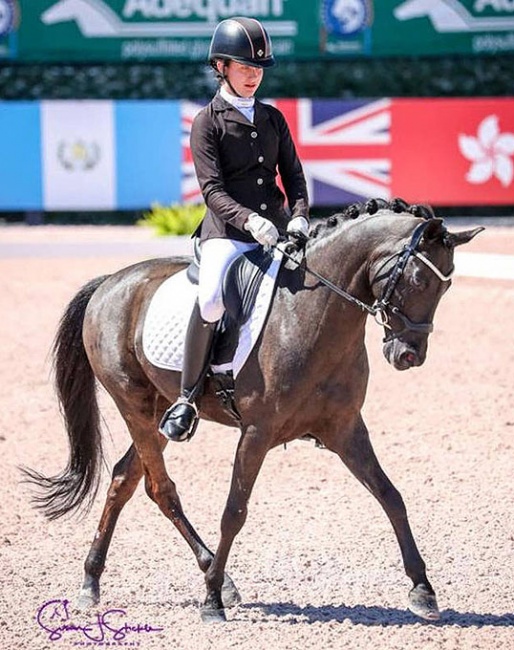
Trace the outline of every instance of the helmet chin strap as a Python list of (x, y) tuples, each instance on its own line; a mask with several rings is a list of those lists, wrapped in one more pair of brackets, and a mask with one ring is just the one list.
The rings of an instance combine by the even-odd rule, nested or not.
[(226, 68), (228, 67), (226, 63), (224, 62), (223, 61), (221, 74), (224, 82), (226, 82), (230, 89), (233, 94), (238, 97), (242, 97), (234, 88), (225, 72)]

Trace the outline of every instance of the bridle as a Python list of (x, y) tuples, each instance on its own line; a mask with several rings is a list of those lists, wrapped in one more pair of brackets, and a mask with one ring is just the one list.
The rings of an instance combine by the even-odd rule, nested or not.
[[(340, 296), (372, 315), (377, 323), (388, 330), (384, 342), (397, 338), (408, 331), (418, 333), (428, 334), (433, 331), (433, 322), (416, 323), (411, 320), (396, 306), (390, 302), (394, 291), (404, 272), (409, 259), (413, 257), (419, 260), (429, 268), (441, 281), (446, 282), (450, 280), (454, 271), (453, 266), (448, 274), (444, 274), (427, 258), (417, 248), (430, 221), (426, 220), (417, 226), (412, 235), (409, 243), (405, 245), (401, 251), (392, 255), (385, 263), (386, 264), (396, 257), (396, 261), (388, 276), (382, 295), (370, 306), (339, 287), (323, 276), (309, 268), (304, 263), (303, 267), (306, 272), (315, 277), (323, 284)], [(403, 329), (399, 331), (393, 330), (390, 315), (394, 316), (400, 320), (403, 325)], [(287, 246), (279, 245), (284, 255), (298, 265), (301, 264), (286, 250)]]

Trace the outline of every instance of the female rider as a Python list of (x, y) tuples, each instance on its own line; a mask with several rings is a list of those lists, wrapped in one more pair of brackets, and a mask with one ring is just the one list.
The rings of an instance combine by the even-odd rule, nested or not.
[[(274, 65), (271, 40), (259, 20), (245, 17), (236, 17), (221, 21), (216, 28), (210, 44), (209, 61), (219, 81), (220, 87), (213, 99), (194, 119), (191, 134), (191, 149), (196, 173), (207, 210), (196, 234), (200, 237), (201, 247), (198, 299), (194, 306), (186, 335), (180, 397), (165, 413), (158, 429), (168, 440), (179, 441), (188, 440), (194, 433), (198, 420), (197, 401), (201, 391), (216, 324), (223, 315), (222, 280), (228, 266), (235, 257), (259, 246), (275, 245), (280, 234), (295, 232), (307, 236), (309, 207), (305, 177), (288, 126), (281, 112), (270, 105), (262, 103), (254, 97), (262, 81), (264, 69)], [(285, 197), (277, 183), (278, 171), (287, 199), (288, 211), (285, 207)]]

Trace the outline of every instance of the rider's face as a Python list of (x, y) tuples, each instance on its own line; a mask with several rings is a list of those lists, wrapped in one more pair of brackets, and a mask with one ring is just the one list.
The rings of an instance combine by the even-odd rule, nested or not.
[[(261, 83), (263, 76), (263, 69), (257, 67), (241, 64), (235, 61), (229, 61), (224, 70), (225, 75), (233, 88), (241, 97), (251, 97), (255, 94)], [(218, 69), (223, 67), (223, 63), (219, 62)], [(230, 85), (226, 88), (231, 92)]]

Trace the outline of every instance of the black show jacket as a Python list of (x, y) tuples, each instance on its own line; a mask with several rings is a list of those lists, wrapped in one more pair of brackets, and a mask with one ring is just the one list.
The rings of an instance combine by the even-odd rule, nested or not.
[[(206, 214), (197, 231), (202, 241), (212, 238), (227, 238), (244, 241), (254, 241), (250, 233), (243, 228), (249, 215), (254, 212), (271, 220), (281, 232), (285, 231), (288, 221), (297, 216), (308, 217), (309, 209), (305, 177), (287, 124), (281, 112), (270, 105), (255, 100), (254, 123), (249, 122), (242, 113), (225, 100), (217, 93), (211, 102), (197, 114), (193, 122), (191, 133), (191, 147), (196, 174), (207, 208)], [(289, 211), (285, 210), (285, 197), (277, 183), (277, 170), (287, 197)]]

